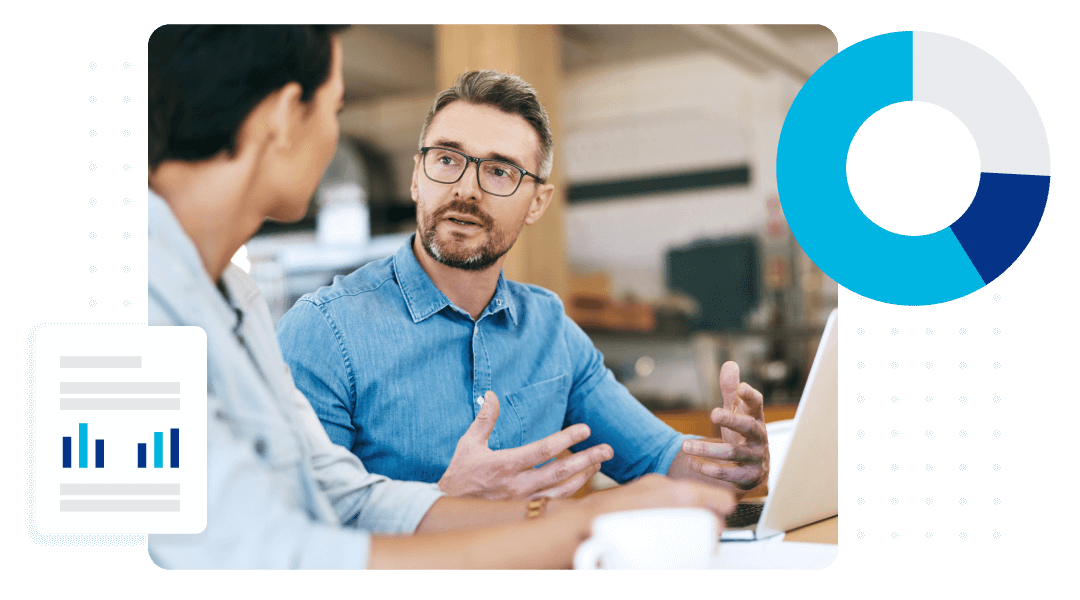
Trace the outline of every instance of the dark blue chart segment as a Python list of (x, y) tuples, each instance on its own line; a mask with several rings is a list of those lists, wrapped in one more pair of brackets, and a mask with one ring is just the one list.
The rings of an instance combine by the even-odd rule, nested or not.
[(969, 208), (950, 228), (978, 271), (985, 283), (990, 283), (1012, 265), (1029, 243), (1040, 221), (1045, 208), (1050, 182), (1050, 176), (992, 173), (982, 173), (977, 192)]
[(179, 428), (172, 428), (170, 431), (170, 468), (179, 468)]

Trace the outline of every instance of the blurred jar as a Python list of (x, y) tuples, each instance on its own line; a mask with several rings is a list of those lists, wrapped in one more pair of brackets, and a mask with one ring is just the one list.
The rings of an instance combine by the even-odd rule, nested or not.
[(349, 139), (343, 136), (339, 141), (335, 154), (324, 174), (316, 194), (317, 213), (316, 218), (316, 236), (319, 243), (329, 245), (365, 245), (370, 237), (370, 218), (365, 189), (367, 182), (367, 173), (359, 156)]
[(370, 217), (363, 190), (357, 182), (340, 182), (321, 186), (316, 194), (319, 210), (316, 216), (316, 236), (319, 243), (328, 245), (349, 244), (366, 244), (370, 236)]
[(250, 268), (249, 275), (262, 293), (268, 305), (275, 326), (288, 307), (286, 304), (288, 299), (288, 284), (287, 277), (283, 268), (275, 256), (255, 256), (250, 258)]

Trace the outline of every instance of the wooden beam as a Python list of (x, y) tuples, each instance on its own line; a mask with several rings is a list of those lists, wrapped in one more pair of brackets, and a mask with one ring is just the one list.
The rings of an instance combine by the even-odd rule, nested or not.
[(552, 290), (566, 302), (569, 283), (569, 269), (566, 261), (563, 219), (565, 202), (565, 187), (559, 166), (558, 151), (560, 136), (558, 104), (561, 78), (557, 28), (553, 26), (525, 25), (437, 25), (435, 32), (436, 71), (439, 90), (450, 87), (459, 75), (467, 70), (492, 69), (519, 75), (534, 87), (550, 118), (556, 148), (555, 165), (549, 181), (555, 185), (555, 195), (546, 213), (539, 222), (523, 230), (504, 264), (504, 274), (511, 280), (534, 284)]

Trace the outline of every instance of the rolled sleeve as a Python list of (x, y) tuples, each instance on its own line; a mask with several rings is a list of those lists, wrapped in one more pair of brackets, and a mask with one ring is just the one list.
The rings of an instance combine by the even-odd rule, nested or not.
[(354, 446), (358, 432), (353, 422), (351, 403), (355, 383), (351, 377), (349, 360), (332, 322), (324, 312), (323, 307), (308, 299), (302, 299), (282, 317), (277, 330), (278, 341), (295, 383), (316, 413), (332, 442), (350, 449)]
[(565, 426), (575, 423), (587, 423), (592, 433), (590, 437), (572, 448), (576, 452), (601, 443), (608, 443), (614, 449), (614, 458), (602, 464), (601, 471), (616, 481), (624, 483), (650, 473), (666, 474), (684, 440), (692, 437), (678, 432), (662, 421), (635, 399), (603, 363), (603, 357), (585, 333), (574, 322), (564, 315), (564, 337), (574, 370), (574, 377), (569, 399)]

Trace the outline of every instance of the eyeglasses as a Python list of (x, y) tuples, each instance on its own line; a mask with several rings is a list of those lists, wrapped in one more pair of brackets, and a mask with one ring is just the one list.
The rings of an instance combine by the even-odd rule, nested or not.
[(494, 159), (486, 159), (476, 158), (455, 150), (438, 147), (424, 147), (419, 149), (423, 155), (423, 164), (425, 175), (433, 181), (445, 184), (452, 184), (458, 182), (472, 162), (477, 163), (477, 178), (479, 186), (484, 192), (497, 196), (511, 196), (516, 192), (525, 175), (532, 177), (539, 183), (543, 183), (542, 179), (511, 163)]

